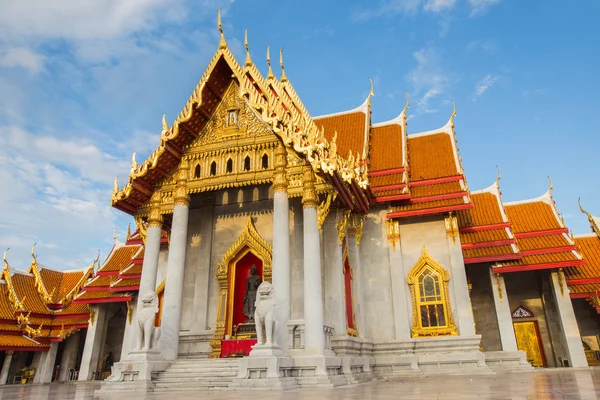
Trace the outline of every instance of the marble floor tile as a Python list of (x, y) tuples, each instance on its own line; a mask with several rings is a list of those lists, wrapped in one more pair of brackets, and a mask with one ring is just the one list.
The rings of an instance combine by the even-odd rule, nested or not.
[[(191, 400), (204, 399), (217, 400), (252, 399), (271, 400), (358, 400), (366, 399), (389, 400), (465, 400), (478, 399), (501, 400), (548, 400), (552, 399), (575, 400), (600, 400), (600, 368), (587, 369), (547, 369), (524, 373), (499, 373), (492, 375), (456, 375), (434, 376), (421, 378), (389, 379), (378, 380), (358, 385), (354, 384), (332, 389), (307, 389), (279, 392), (199, 391), (139, 394), (131, 393), (123, 393), (100, 397), (104, 400)], [(0, 386), (0, 400), (95, 400), (94, 391), (102, 384), (94, 383), (55, 383), (48, 385), (14, 385)]]

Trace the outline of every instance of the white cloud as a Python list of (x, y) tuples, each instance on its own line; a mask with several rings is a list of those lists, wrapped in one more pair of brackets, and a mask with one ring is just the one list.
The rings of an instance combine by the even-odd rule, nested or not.
[(370, 9), (364, 9), (359, 11), (354, 14), (354, 19), (359, 21), (363, 20), (367, 20), (385, 15), (392, 15), (402, 13), (412, 15), (418, 12), (423, 0), (385, 0), (380, 2), (377, 7)]
[(478, 49), (480, 49), (486, 52), (491, 55), (496, 54), (498, 46), (496, 42), (490, 38), (486, 40), (474, 40), (468, 43), (467, 48), (467, 52), (470, 53)]
[(424, 10), (434, 12), (439, 12), (448, 9), (453, 8), (456, 2), (456, 0), (428, 0), (424, 7)]
[(29, 73), (35, 74), (41, 71), (44, 65), (44, 57), (40, 54), (36, 53), (25, 47), (12, 47), (4, 49), (0, 49), (0, 67), (16, 68), (18, 67), (26, 69)]
[(471, 96), (472, 101), (475, 101), (495, 84), (500, 78), (500, 77), (488, 74), (483, 78), (479, 81), (477, 83), (473, 92)]
[(447, 90), (452, 81), (449, 74), (443, 70), (443, 63), (437, 50), (431, 47), (419, 50), (412, 54), (418, 64), (409, 72), (407, 77), (412, 87), (412, 92), (418, 96), (417, 105), (417, 111), (421, 113), (432, 113), (437, 111), (431, 103)]
[(471, 17), (475, 16), (480, 15), (486, 12), (488, 8), (500, 2), (500, 0), (468, 0), (472, 8), (472, 10), (470, 14)]

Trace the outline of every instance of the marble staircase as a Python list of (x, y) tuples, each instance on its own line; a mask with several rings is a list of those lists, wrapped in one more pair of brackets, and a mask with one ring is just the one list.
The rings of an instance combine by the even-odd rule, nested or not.
[(153, 392), (179, 391), (218, 390), (227, 390), (228, 386), (238, 374), (238, 359), (214, 359), (200, 358), (194, 359), (188, 358), (186, 359), (179, 359), (174, 362), (163, 372), (159, 373), (156, 380), (153, 380), (154, 385)]

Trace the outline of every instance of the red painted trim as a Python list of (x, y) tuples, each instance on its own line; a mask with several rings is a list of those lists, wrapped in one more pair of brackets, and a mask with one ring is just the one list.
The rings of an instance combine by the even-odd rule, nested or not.
[(574, 299), (575, 298), (582, 298), (586, 299), (590, 297), (593, 294), (591, 293), (570, 293), (570, 298)]
[(441, 213), (445, 213), (450, 211), (454, 211), (473, 208), (475, 206), (471, 203), (467, 204), (452, 206), (441, 207), (435, 208), (418, 210), (408, 211), (404, 211), (392, 212), (385, 214), (388, 219), (394, 218), (415, 216), (426, 215)]
[(140, 286), (138, 285), (136, 286), (131, 286), (117, 287), (113, 287), (109, 288), (110, 293), (111, 292), (115, 292), (134, 291), (138, 291)]
[(584, 260), (574, 260), (572, 261), (566, 261), (549, 263), (528, 265), (517, 266), (503, 267), (493, 267), (491, 272), (498, 273), (502, 273), (515, 272), (537, 270), (548, 269), (552, 269), (564, 267), (569, 267), (582, 265), (587, 262)]
[(414, 198), (409, 201), (409, 204), (421, 203), (435, 201), (451, 199), (467, 196), (467, 192), (456, 192), (454, 193), (445, 194), (439, 195), (428, 196), (426, 197)]
[(105, 276), (118, 275), (119, 273), (119, 271), (101, 271), (103, 270), (96, 272), (96, 276)]
[(395, 195), (376, 197), (375, 199), (375, 203), (381, 203), (385, 202), (394, 201), (405, 200), (410, 198), (410, 194), (403, 194), (401, 195)]
[(89, 317), (89, 313), (82, 313), (80, 314), (59, 314), (54, 316), (55, 319), (70, 319), (83, 318), (87, 318)]
[(71, 303), (80, 304), (89, 304), (106, 303), (127, 302), (132, 300), (134, 296), (124, 296), (122, 297), (103, 298), (95, 299), (82, 299), (80, 300), (76, 299)]
[(393, 184), (395, 185), (390, 185), (375, 187), (372, 188), (372, 191), (376, 193), (377, 192), (385, 191), (390, 190), (404, 189), (406, 186), (406, 184)]
[(506, 255), (484, 256), (478, 257), (474, 257), (464, 258), (464, 264), (470, 264), (488, 262), (500, 261), (515, 260), (523, 257), (518, 254), (508, 254)]
[(402, 173), (409, 170), (402, 167), (398, 168), (383, 170), (371, 172), (368, 173), (369, 177), (374, 177), (390, 175)]
[(141, 274), (119, 274), (119, 278), (122, 279), (134, 279), (141, 278)]
[(526, 238), (543, 236), (560, 234), (564, 233), (568, 233), (568, 228), (559, 228), (555, 229), (548, 230), (529, 232), (516, 233), (513, 235), (517, 238)]
[(131, 239), (133, 240), (128, 240), (126, 243), (126, 245), (136, 245), (143, 244), (143, 240), (141, 239)]
[(135, 259), (131, 260), (131, 264), (135, 264), (135, 265), (139, 264), (143, 264), (143, 258), (141, 259)]
[(362, 212), (365, 214), (369, 213), (368, 212), (368, 206), (365, 201), (365, 200), (362, 196), (360, 190), (357, 185), (355, 181), (353, 181), (350, 185), (358, 202)]
[(109, 288), (108, 284), (107, 286), (85, 286), (82, 291), (86, 292), (99, 291), (108, 290)]
[(332, 175), (332, 178), (334, 182), (334, 184), (338, 189), (338, 193), (340, 194), (344, 201), (347, 207), (348, 207), (352, 210), (356, 209), (355, 208), (354, 204), (348, 195), (348, 194), (339, 177), (336, 172), (336, 174)]
[(413, 181), (409, 182), (409, 187), (414, 187), (430, 185), (453, 182), (462, 180), (465, 178), (461, 175), (456, 175), (454, 176), (439, 178), (430, 179), (418, 181)]
[(512, 226), (512, 223), (508, 222), (504, 223), (502, 223), (485, 225), (459, 228), (459, 233), (468, 233), (484, 231), (491, 230), (495, 230), (509, 228)]
[(514, 239), (505, 239), (507, 240), (503, 240), (484, 242), (468, 244), (465, 244), (461, 246), (463, 250), (475, 249), (479, 248), (494, 247), (516, 244), (516, 240)]
[(524, 255), (528, 255), (526, 256), (533, 255), (547, 254), (554, 253), (567, 252), (571, 251), (576, 250), (576, 246), (563, 246), (561, 247), (557, 247), (541, 249), (523, 250), (520, 252)]
[(567, 279), (566, 282), (569, 285), (578, 285), (585, 284), (600, 283), (600, 277), (595, 277), (593, 278), (571, 279)]
[(0, 319), (0, 324), (16, 325), (17, 325), (17, 322), (13, 319)]

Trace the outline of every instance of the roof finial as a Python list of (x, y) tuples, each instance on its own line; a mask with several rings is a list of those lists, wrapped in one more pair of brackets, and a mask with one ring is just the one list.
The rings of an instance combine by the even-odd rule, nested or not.
[(223, 49), (227, 48), (227, 44), (226, 43), (222, 26), (221, 17), (221, 8), (220, 10), (219, 8), (218, 13), (217, 25), (220, 32), (220, 36), (219, 49)]
[(136, 159), (136, 152), (133, 152), (132, 156), (131, 167), (132, 171), (135, 171), (138, 167), (138, 165)]
[(249, 50), (248, 39), (248, 31), (246, 28), (244, 36), (244, 44), (246, 51), (246, 57), (245, 64), (247, 67), (252, 65), (252, 62)]
[(549, 182), (550, 180), (550, 185), (548, 190), (548, 194), (549, 192), (550, 194), (553, 189), (553, 184), (552, 180), (550, 176), (548, 176)]
[(407, 92), (404, 92), (406, 98), (406, 102), (405, 106), (403, 110), (404, 113), (409, 107), (410, 100), (409, 95)]
[(451, 100), (451, 102), (453, 106), (453, 112), (450, 117), (450, 121), (452, 125), (453, 127), (454, 125), (454, 120), (453, 120), (456, 116), (457, 115), (456, 110), (456, 106), (453, 100)]
[(371, 78), (368, 78), (370, 83), (371, 89), (369, 94), (367, 98), (367, 103), (370, 108), (371, 105), (371, 96), (372, 98), (375, 94), (374, 93), (374, 86), (373, 82)]
[(117, 193), (118, 191), (118, 176), (116, 176), (114, 180), (113, 190), (113, 194)]
[(33, 262), (37, 262), (36, 256), (35, 253), (35, 247), (37, 243), (34, 243), (31, 250), (31, 254), (33, 259)]
[(166, 119), (166, 113), (164, 113), (162, 119), (162, 129), (163, 133), (167, 131), (168, 131), (169, 128)]
[(500, 166), (496, 166), (497, 170), (497, 174), (496, 185), (498, 185), (500, 180), (501, 180), (501, 171), (499, 167)]
[(578, 204), (581, 212), (589, 216), (590, 214), (582, 208), (580, 201), (580, 196), (578, 199)]
[(94, 263), (99, 262), (100, 256), (100, 250), (98, 250), (98, 254), (95, 260), (94, 259)]
[(267, 80), (275, 79), (275, 77), (273, 73), (271, 65), (270, 50), (270, 46), (268, 46), (267, 49), (267, 56), (266, 58), (268, 66), (269, 70), (268, 68)]
[(280, 64), (282, 72), (281, 75), (281, 82), (287, 82), (288, 80), (285, 72), (283, 60), (283, 48), (280, 48)]
[(10, 247), (8, 247), (5, 251), (3, 257), (3, 262), (4, 262), (6, 266), (8, 266), (7, 257), (6, 259), (7, 253), (10, 249)]
[(117, 227), (116, 229), (115, 227), (113, 236), (114, 242), (116, 245), (118, 241), (117, 238)]
[(131, 225), (129, 222), (127, 230), (126, 242), (127, 241), (130, 239), (131, 235)]

